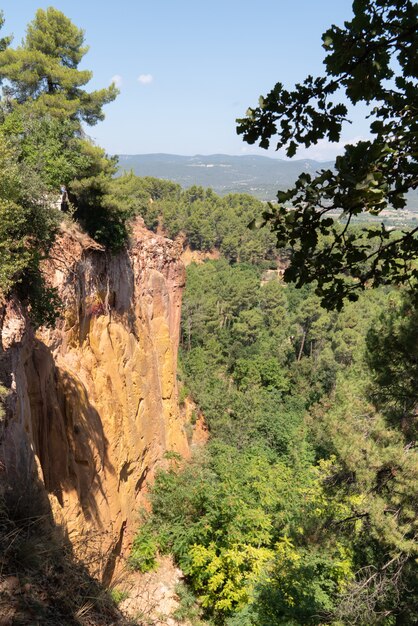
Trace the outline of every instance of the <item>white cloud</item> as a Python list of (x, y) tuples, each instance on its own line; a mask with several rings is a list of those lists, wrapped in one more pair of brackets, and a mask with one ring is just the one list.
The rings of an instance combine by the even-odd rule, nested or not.
[(152, 74), (141, 74), (140, 76), (139, 74), (138, 80), (141, 84), (145, 85), (149, 84), (153, 81), (153, 77)]
[(121, 75), (115, 74), (111, 79), (111, 83), (112, 83), (118, 88), (120, 88), (122, 86), (123, 80)]

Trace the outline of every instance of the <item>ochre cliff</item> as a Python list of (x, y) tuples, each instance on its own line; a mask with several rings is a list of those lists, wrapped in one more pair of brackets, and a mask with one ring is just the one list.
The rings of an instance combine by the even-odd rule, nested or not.
[(62, 315), (54, 329), (41, 329), (34, 337), (19, 303), (10, 300), (1, 307), (0, 377), (6, 389), (6, 414), (0, 424), (0, 472), (4, 488), (18, 491), (14, 496), (24, 498), (37, 475), (40, 492), (45, 488), (56, 521), (65, 527), (76, 551), (87, 559), (95, 554), (93, 569), (109, 581), (119, 556), (125, 552), (135, 530), (146, 484), (168, 450), (188, 456), (188, 445), (177, 403), (176, 366), (184, 269), (175, 243), (149, 232), (139, 221), (134, 224), (129, 251), (111, 256), (73, 226), (60, 235), (44, 268), (48, 281), (57, 288), (63, 303)]

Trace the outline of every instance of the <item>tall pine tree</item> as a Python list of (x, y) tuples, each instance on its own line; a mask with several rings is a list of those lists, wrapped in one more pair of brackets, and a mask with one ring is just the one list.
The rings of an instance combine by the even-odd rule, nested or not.
[(84, 31), (76, 27), (64, 14), (53, 7), (44, 10), (39, 8), (33, 21), (29, 24), (23, 44), (14, 49), (7, 46), (0, 50), (0, 78), (6, 81), (3, 91), (3, 108), (9, 111), (18, 105), (33, 105), (31, 109), (41, 115), (49, 114), (57, 118), (75, 119), (93, 125), (104, 118), (102, 106), (114, 100), (118, 92), (114, 85), (100, 90), (89, 92), (83, 88), (93, 76), (91, 71), (77, 69), (88, 48), (84, 43)]

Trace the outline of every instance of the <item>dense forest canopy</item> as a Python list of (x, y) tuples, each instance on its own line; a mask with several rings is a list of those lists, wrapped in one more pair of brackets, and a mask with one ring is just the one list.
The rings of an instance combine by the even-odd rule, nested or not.
[(276, 273), (258, 264), (229, 263), (224, 259), (188, 267), (183, 313), (181, 352), (182, 399), (190, 393), (209, 425), (211, 438), (205, 449), (196, 452), (191, 464), (184, 468), (173, 458), (169, 473), (159, 473), (151, 497), (153, 513), (147, 516), (134, 544), (132, 564), (143, 571), (153, 566), (156, 550), (172, 553), (185, 573), (192, 595), (183, 589), (184, 603), (181, 615), (193, 616), (193, 624), (220, 624), (250, 626), (289, 624), (413, 624), (417, 619), (417, 527), (416, 376), (416, 305), (398, 291), (385, 289), (367, 290), (355, 304), (346, 305), (342, 313), (326, 312), (311, 288), (296, 289), (281, 282)]

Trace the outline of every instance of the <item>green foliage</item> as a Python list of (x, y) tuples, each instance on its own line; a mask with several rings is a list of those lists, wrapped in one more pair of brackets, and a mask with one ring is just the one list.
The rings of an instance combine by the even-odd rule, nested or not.
[[(74, 166), (77, 170), (77, 180), (68, 182), (72, 198), (77, 207), (76, 216), (97, 240), (108, 245), (114, 235), (115, 242), (126, 239), (128, 229), (123, 233), (118, 231), (117, 216), (123, 223), (138, 215), (143, 218), (146, 226), (155, 231), (159, 230), (172, 239), (180, 235), (191, 249), (207, 252), (218, 251), (231, 262), (248, 262), (263, 266), (275, 263), (274, 236), (266, 231), (249, 230), (246, 225), (265, 207), (260, 201), (243, 194), (234, 194), (221, 198), (209, 189), (194, 187), (184, 191), (174, 183), (149, 177), (137, 177), (131, 172), (116, 178), (110, 178), (115, 172), (114, 163), (96, 148), (79, 142), (69, 144), (65, 153), (67, 165), (62, 171), (61, 182), (65, 182), (65, 174)], [(50, 154), (54, 154), (56, 141), (51, 141), (51, 145), (40, 152), (36, 151), (38, 162), (42, 157), (44, 165), (51, 162), (52, 172), (47, 181), (59, 180), (59, 170)], [(103, 219), (111, 224), (109, 236), (104, 235), (102, 225), (96, 234), (95, 224)], [(27, 139), (29, 145), (37, 139), (34, 135)], [(48, 171), (42, 170), (45, 177)]]
[(189, 396), (189, 391), (187, 387), (183, 385), (183, 386), (180, 387), (179, 392), (179, 397), (178, 399), (179, 405), (184, 405), (185, 403), (186, 398)]
[(152, 497), (154, 517), (161, 547), (173, 552), (186, 574), (190, 577), (204, 607), (227, 613), (247, 600), (251, 582), (269, 554), (265, 544), (269, 542), (271, 523), (264, 515), (257, 501), (260, 496), (268, 507), (274, 487), (269, 481), (270, 477), (276, 483), (284, 478), (269, 468), (269, 462), (253, 454), (239, 455), (232, 447), (222, 446), (214, 450), (214, 458), (208, 461), (196, 458), (192, 465), (180, 473), (175, 470), (158, 476)]
[[(283, 592), (281, 609), (276, 608), (277, 614), (289, 617), (315, 615), (332, 609), (337, 595), (353, 576), (351, 552), (326, 529), (329, 518), (346, 516), (348, 508), (325, 497), (323, 478), (329, 474), (330, 465), (322, 464), (318, 470), (302, 465), (293, 469), (279, 460), (273, 461), (258, 447), (243, 452), (225, 444), (212, 444), (209, 457), (196, 459), (184, 471), (174, 470), (158, 475), (152, 495), (154, 531), (163, 550), (170, 550), (175, 556), (197, 594), (201, 606), (221, 624), (228, 615), (242, 611), (249, 603), (254, 605), (254, 612), (264, 605), (264, 593), (273, 592), (272, 579)], [(319, 547), (317, 539), (323, 536)]]
[[(12, 40), (12, 36), (10, 36), (6, 37), (0, 38), (0, 52), (3, 52), (10, 44)], [(0, 11), (0, 31), (3, 26), (5, 21), (4, 19), (4, 15), (3, 11)]]
[(176, 587), (176, 594), (179, 599), (179, 607), (174, 611), (173, 616), (177, 621), (182, 622), (186, 621), (192, 625), (190, 626), (203, 626), (208, 624), (207, 620), (202, 621), (202, 610), (199, 605), (195, 596), (188, 586), (183, 583), (179, 583)]
[(122, 202), (130, 215), (141, 215), (148, 227), (155, 230), (159, 225), (169, 237), (174, 238), (180, 234), (185, 238), (185, 242), (194, 250), (207, 251), (218, 250), (229, 260), (233, 262), (240, 261), (260, 264), (275, 257), (274, 246), (274, 237), (266, 231), (252, 231), (246, 227), (264, 207), (263, 203), (248, 195), (242, 194), (232, 194), (222, 198), (216, 195), (212, 190), (194, 186), (184, 191), (177, 184), (148, 177), (141, 178), (129, 173), (115, 179), (113, 186), (113, 192), (118, 201)]
[(18, 144), (20, 157), (31, 171), (36, 173), (48, 189), (53, 190), (58, 193), (61, 184), (67, 185), (73, 179), (80, 175), (89, 166), (89, 159), (82, 149), (82, 144), (79, 137), (79, 123), (66, 119), (62, 120), (46, 115), (40, 118), (32, 115), (28, 116), (21, 109), (17, 109), (5, 118), (3, 125), (3, 133)]
[[(279, 82), (266, 97), (261, 97), (258, 107), (249, 109), (245, 118), (238, 120), (238, 131), (246, 141), (267, 148), (273, 135), (278, 135), (277, 148), (285, 148), (289, 157), (294, 156), (299, 145), (310, 146), (325, 138), (335, 142), (340, 140), (343, 123), (348, 117), (347, 107), (341, 103), (334, 104), (330, 98), (343, 91), (353, 105), (363, 102), (369, 106), (370, 131), (372, 139), (345, 146), (344, 154), (336, 159), (334, 170), (322, 170), (315, 176), (301, 174), (292, 190), (278, 192), (278, 206), (269, 206), (262, 214), (263, 222), (269, 224), (277, 236), (277, 246), (291, 249), (291, 262), (285, 273), (286, 279), (301, 285), (314, 282), (316, 291), (325, 307), (341, 309), (344, 297), (356, 301), (359, 290), (370, 284), (403, 283), (417, 277), (417, 269), (414, 263), (418, 248), (417, 229), (405, 230), (392, 236), (383, 223), (378, 227), (351, 228), (352, 219), (363, 213), (377, 216), (386, 208), (402, 209), (406, 204), (405, 193), (417, 187), (418, 163), (416, 149), (417, 112), (414, 103), (417, 99), (418, 5), (411, 0), (358, 0), (353, 3), (353, 18), (341, 28), (334, 25), (323, 35), (326, 75), (318, 78), (309, 77), (289, 92)], [(341, 212), (344, 219), (343, 227), (329, 215), (336, 211)]]
[[(364, 363), (350, 368), (345, 376), (338, 376), (335, 388), (330, 396), (314, 408), (308, 423), (314, 446), (322, 456), (334, 455), (335, 463), (328, 482), (327, 493), (328, 498), (345, 502), (348, 509), (347, 515), (336, 527), (340, 536), (349, 539), (352, 546), (357, 575), (342, 593), (335, 615), (350, 623), (367, 624), (375, 623), (392, 624), (392, 615), (413, 623), (415, 618), (416, 595), (403, 593), (407, 586), (415, 587), (416, 582), (411, 583), (411, 569), (418, 549), (416, 540), (417, 472), (418, 462), (416, 448), (410, 439), (412, 432), (405, 424), (393, 419), (392, 412), (388, 410), (389, 420), (379, 413), (370, 401), (379, 389), (378, 382), (372, 379)], [(378, 348), (375, 354), (373, 342), (368, 348), (368, 361), (384, 360), (379, 372), (385, 370), (385, 358)], [(375, 325), (376, 331), (381, 330), (384, 339), (389, 329)], [(391, 394), (382, 387), (379, 391), (388, 399)]]
[(92, 125), (103, 118), (102, 106), (116, 98), (117, 91), (113, 85), (109, 88), (89, 93), (83, 87), (93, 75), (87, 70), (79, 70), (78, 66), (88, 49), (84, 44), (84, 33), (59, 11), (50, 7), (45, 10), (39, 9), (34, 20), (28, 27), (26, 37), (21, 46), (15, 49), (8, 47), (0, 50), (0, 78), (5, 80), (1, 105), (3, 134), (15, 148), (21, 162), (25, 164), (26, 170), (37, 176), (43, 188), (53, 193), (58, 199), (60, 186), (64, 184), (68, 187), (70, 201), (75, 208), (75, 216), (95, 239), (111, 250), (119, 250), (126, 244), (128, 236), (127, 220), (133, 213), (114, 195), (112, 177), (115, 172), (115, 160), (107, 157), (102, 149), (95, 146), (85, 138), (82, 122)]
[[(0, 290), (6, 296), (14, 290), (27, 307), (35, 326), (54, 323), (59, 307), (56, 292), (45, 285), (39, 264), (47, 255), (58, 229), (59, 215), (52, 207), (58, 199), (60, 185), (67, 185), (76, 216), (92, 236), (109, 249), (119, 250), (126, 244), (128, 233), (126, 222), (130, 215), (112, 194), (112, 177), (115, 172), (115, 160), (107, 158), (103, 150), (94, 146), (85, 138), (81, 122), (92, 124), (103, 118), (102, 106), (114, 99), (117, 93), (114, 87), (89, 93), (81, 88), (91, 79), (91, 72), (77, 68), (88, 48), (83, 45), (84, 33), (59, 11), (51, 7), (38, 11), (34, 20), (28, 27), (26, 37), (21, 46), (15, 49), (10, 48), (10, 37), (0, 40), (0, 78), (3, 82), (3, 98), (1, 102), (0, 159), (2, 178), (0, 186)], [(1, 13), (0, 28), (4, 21)]]
[(17, 291), (22, 300), (28, 307), (35, 326), (45, 323), (53, 325), (58, 311), (58, 303), (55, 290), (46, 287), (40, 269), (40, 262), (46, 256), (55, 236), (58, 225), (58, 214), (48, 206), (48, 199), (39, 180), (32, 174), (27, 175), (26, 168), (19, 163), (17, 151), (0, 132), (0, 166), (3, 173), (0, 188), (0, 292), (7, 297), (13, 290)]
[(335, 607), (335, 598), (341, 588), (345, 586), (352, 576), (350, 557), (340, 545), (334, 553), (324, 552), (322, 545), (318, 550), (314, 548), (296, 549), (293, 543), (286, 537), (277, 544), (274, 564), (265, 583), (260, 585), (256, 614), (258, 626), (269, 626), (273, 624), (316, 624), (329, 622), (329, 616)]
[(102, 106), (115, 98), (118, 92), (114, 86), (90, 93), (81, 88), (93, 77), (89, 70), (79, 70), (78, 66), (88, 49), (84, 44), (84, 32), (79, 29), (61, 12), (50, 6), (47, 10), (39, 9), (33, 21), (28, 25), (26, 37), (21, 46), (15, 49), (8, 47), (0, 51), (0, 79), (7, 79), (7, 85), (4, 89), (6, 111), (22, 104), (25, 112), (33, 111), (38, 118), (47, 115), (61, 119), (80, 120), (92, 125), (103, 118)]
[(118, 605), (119, 604), (129, 597), (129, 593), (125, 591), (123, 591), (117, 588), (114, 588), (110, 590), (110, 596), (113, 602)]
[(139, 529), (134, 539), (131, 552), (129, 559), (129, 563), (132, 568), (141, 572), (146, 572), (155, 568), (158, 545), (149, 524), (145, 523), (139, 527)]
[[(410, 376), (402, 368), (403, 356), (414, 342), (416, 321), (411, 303), (399, 305), (399, 294), (383, 290), (369, 291), (338, 313), (321, 310), (318, 297), (311, 288), (295, 289), (257, 267), (218, 260), (189, 266), (183, 312), (181, 343), (181, 377), (207, 421), (211, 434), (211, 443), (184, 468), (178, 463), (157, 477), (151, 497), (153, 512), (148, 522), (160, 550), (171, 552), (185, 573), (205, 618), (218, 624), (251, 626), (283, 624), (373, 624), (414, 623), (416, 598), (405, 591), (416, 587), (414, 564), (416, 554), (417, 458), (413, 443), (414, 351), (410, 352)], [(410, 394), (410, 417), (394, 417), (401, 404), (396, 398), (396, 390)], [(393, 377), (393, 392), (385, 392)], [(389, 394), (396, 403), (387, 404)], [(386, 310), (379, 323), (375, 321)]]
[(26, 248), (25, 244), (28, 237), (29, 224), (24, 209), (9, 201), (2, 199), (0, 203), (0, 236), (1, 240), (0, 255), (1, 262), (0, 267), (0, 286), (3, 293), (7, 294), (20, 278), (25, 269), (32, 260), (34, 252)]
[(378, 308), (384, 295), (380, 293), (361, 301), (358, 316), (351, 304), (340, 316), (323, 311), (319, 305), (319, 299), (309, 289), (297, 290), (276, 280), (263, 281), (260, 270), (253, 266), (239, 265), (229, 266), (224, 260), (189, 267), (187, 273), (187, 289), (184, 297), (181, 342), (183, 366), (185, 382), (201, 406), (213, 434), (243, 447), (261, 436), (263, 443), (283, 452), (293, 446), (290, 441), (298, 439), (304, 409), (333, 389), (338, 372), (362, 356), (361, 346), (368, 329), (367, 322)]
[(416, 382), (418, 375), (417, 355), (418, 343), (418, 310), (415, 296), (405, 297), (399, 302), (393, 301), (390, 310), (382, 314), (381, 320), (370, 331), (368, 335), (368, 361), (373, 373), (373, 381), (372, 396), (375, 403), (393, 423), (397, 425), (403, 433), (407, 444), (415, 440), (417, 435), (417, 419), (416, 414), (417, 398)]
[(129, 231), (127, 223), (128, 216), (112, 194), (112, 182), (104, 172), (98, 175), (73, 181), (70, 186), (71, 193), (76, 197), (76, 207), (75, 216), (90, 235), (97, 241), (110, 250), (117, 252), (126, 246)]
[(160, 183), (166, 182), (154, 179), (139, 178), (132, 173), (128, 173), (113, 180), (111, 191), (113, 195), (124, 209), (128, 215), (138, 215), (142, 216), (147, 227), (152, 229), (156, 229), (158, 225), (158, 206), (155, 202), (160, 196), (162, 185), (158, 185), (159, 189), (154, 189), (151, 180)]
[[(364, 361), (365, 338), (372, 320), (392, 296), (381, 291), (365, 293), (357, 307), (349, 304), (341, 314), (321, 310), (318, 297), (310, 289), (296, 290), (275, 278), (265, 281), (259, 267), (241, 264), (229, 265), (223, 260), (188, 266), (181, 335), (181, 376), (205, 416), (211, 432), (211, 444), (184, 469), (177, 465), (158, 475), (151, 497), (153, 512), (149, 522), (161, 550), (172, 552), (185, 574), (206, 616), (221, 624), (318, 624), (332, 621), (340, 603), (361, 580), (355, 576), (367, 562), (378, 562), (376, 553), (363, 558), (366, 529), (363, 516), (364, 491), (369, 488), (390, 457), (381, 441), (351, 463), (363, 469), (367, 458), (372, 464), (367, 485), (362, 477), (358, 488), (345, 491), (336, 477), (346, 476), (343, 455), (352, 453), (352, 443), (362, 436), (356, 423), (339, 413), (338, 422), (342, 433), (336, 439), (331, 426), (337, 418), (328, 406), (344, 381), (349, 389), (351, 372), (361, 372), (364, 382), (368, 381)], [(383, 537), (381, 523), (387, 496), (374, 508), (372, 542)], [(343, 413), (357, 407), (352, 397), (337, 403)], [(392, 454), (400, 441), (392, 437)], [(399, 537), (405, 525), (391, 531)], [(344, 521), (354, 516), (359, 523)]]

